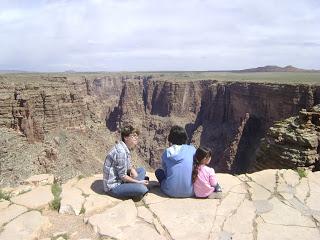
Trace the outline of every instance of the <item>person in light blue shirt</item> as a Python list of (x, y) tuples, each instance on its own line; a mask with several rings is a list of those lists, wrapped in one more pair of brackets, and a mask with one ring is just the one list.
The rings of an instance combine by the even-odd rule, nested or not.
[(170, 131), (168, 138), (169, 143), (169, 147), (165, 149), (162, 155), (162, 169), (157, 169), (155, 174), (160, 184), (161, 190), (167, 195), (171, 197), (183, 198), (184, 197), (190, 197), (194, 196), (193, 185), (192, 181), (193, 159), (196, 150), (194, 146), (186, 144), (188, 139), (185, 129), (179, 126), (173, 126)]

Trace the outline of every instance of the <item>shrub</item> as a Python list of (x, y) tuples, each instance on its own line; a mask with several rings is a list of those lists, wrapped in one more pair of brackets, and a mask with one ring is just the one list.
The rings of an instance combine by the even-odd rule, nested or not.
[(83, 175), (78, 175), (78, 180), (80, 180), (86, 177)]
[(83, 205), (80, 211), (80, 214), (84, 214), (85, 213), (85, 209)]
[(54, 197), (54, 200), (50, 203), (50, 207), (53, 209), (58, 211), (60, 208), (61, 203), (61, 199), (60, 195), (62, 191), (62, 190), (61, 186), (57, 183), (54, 183), (51, 188), (51, 191)]
[(300, 178), (307, 177), (307, 173), (305, 168), (302, 167), (298, 167), (296, 170)]
[(8, 201), (10, 200), (10, 193), (4, 192), (0, 189), (0, 199), (4, 199)]
[(51, 238), (51, 240), (56, 240), (60, 238), (62, 238), (66, 240), (70, 239), (69, 238), (68, 234), (64, 233), (65, 234), (60, 234), (56, 236)]

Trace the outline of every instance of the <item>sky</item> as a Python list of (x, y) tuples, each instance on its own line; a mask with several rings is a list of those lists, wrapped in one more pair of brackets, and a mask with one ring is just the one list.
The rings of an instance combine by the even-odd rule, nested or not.
[(288, 65), (308, 69), (320, 69), (320, 0), (147, 0), (0, 0), (0, 70), (17, 70), (51, 72), (72, 70), (77, 71), (197, 71), (220, 70), (235, 70), (270, 65), (284, 66)]

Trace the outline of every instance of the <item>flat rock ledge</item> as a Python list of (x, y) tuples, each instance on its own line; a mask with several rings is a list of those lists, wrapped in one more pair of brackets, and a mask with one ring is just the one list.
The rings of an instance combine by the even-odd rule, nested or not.
[[(25, 186), (30, 185), (30, 190), (26, 192), (22, 191), (18, 194), (16, 189), (2, 189), (2, 192), (12, 193), (12, 197), (8, 200), (0, 199), (0, 240), (25, 239), (92, 239), (179, 239), (238, 240), (301, 239), (316, 240), (320, 239), (320, 172), (307, 172), (307, 176), (300, 178), (297, 172), (290, 170), (264, 170), (257, 173), (234, 176), (227, 174), (218, 174), (218, 179), (223, 191), (223, 199), (199, 199), (191, 198), (177, 199), (169, 198), (162, 194), (153, 174), (149, 173), (150, 179), (150, 191), (139, 203), (131, 200), (118, 200), (103, 193), (102, 184), (102, 174), (84, 178), (78, 177), (70, 180), (61, 186), (62, 190), (60, 210), (53, 210), (49, 206), (53, 198), (51, 188), (53, 176), (46, 176), (51, 181), (43, 182), (44, 176), (35, 176), (24, 182)], [(79, 224), (74, 228), (75, 222)]]

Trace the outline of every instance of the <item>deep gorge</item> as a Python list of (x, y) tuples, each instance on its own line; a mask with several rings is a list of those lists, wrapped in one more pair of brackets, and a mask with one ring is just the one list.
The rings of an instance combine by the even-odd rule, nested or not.
[[(47, 76), (39, 75), (20, 77), (11, 76), (0, 79), (0, 125), (2, 133), (0, 157), (1, 157), (1, 183), (5, 184), (9, 172), (15, 176), (9, 182), (17, 181), (24, 175), (40, 172), (56, 172), (59, 176), (64, 171), (69, 171), (71, 175), (81, 172), (85, 174), (98, 171), (106, 149), (111, 147), (117, 137), (117, 129), (121, 124), (130, 123), (141, 128), (141, 138), (137, 156), (152, 167), (159, 166), (161, 153), (166, 146), (166, 136), (171, 126), (175, 124), (183, 125), (189, 134), (191, 143), (205, 145), (213, 149), (212, 164), (217, 172), (244, 173), (262, 168), (254, 165), (261, 138), (265, 137), (267, 130), (276, 122), (297, 115), (301, 109), (309, 109), (320, 103), (320, 86), (307, 84), (292, 84), (207, 80), (183, 80), (158, 78), (149, 74), (133, 75), (93, 75)], [(42, 144), (43, 151), (33, 153), (37, 161), (30, 159), (24, 163), (33, 166), (24, 171), (19, 166), (22, 160), (17, 161), (11, 154), (9, 135), (28, 149), (32, 146)], [(88, 149), (82, 155), (88, 159), (82, 159), (78, 142), (66, 149), (62, 145), (62, 137), (56, 137), (60, 130), (71, 131), (77, 136), (90, 139), (87, 145), (80, 143)], [(276, 167), (274, 161), (269, 167), (287, 168), (291, 167), (280, 162)], [(100, 153), (94, 162), (90, 157), (91, 151)], [(57, 169), (56, 164), (67, 164), (66, 170)], [(264, 168), (268, 168), (268, 163), (264, 162)], [(70, 155), (71, 148), (75, 152)], [(96, 142), (92, 146), (90, 141)], [(64, 178), (70, 177), (67, 173)]]

